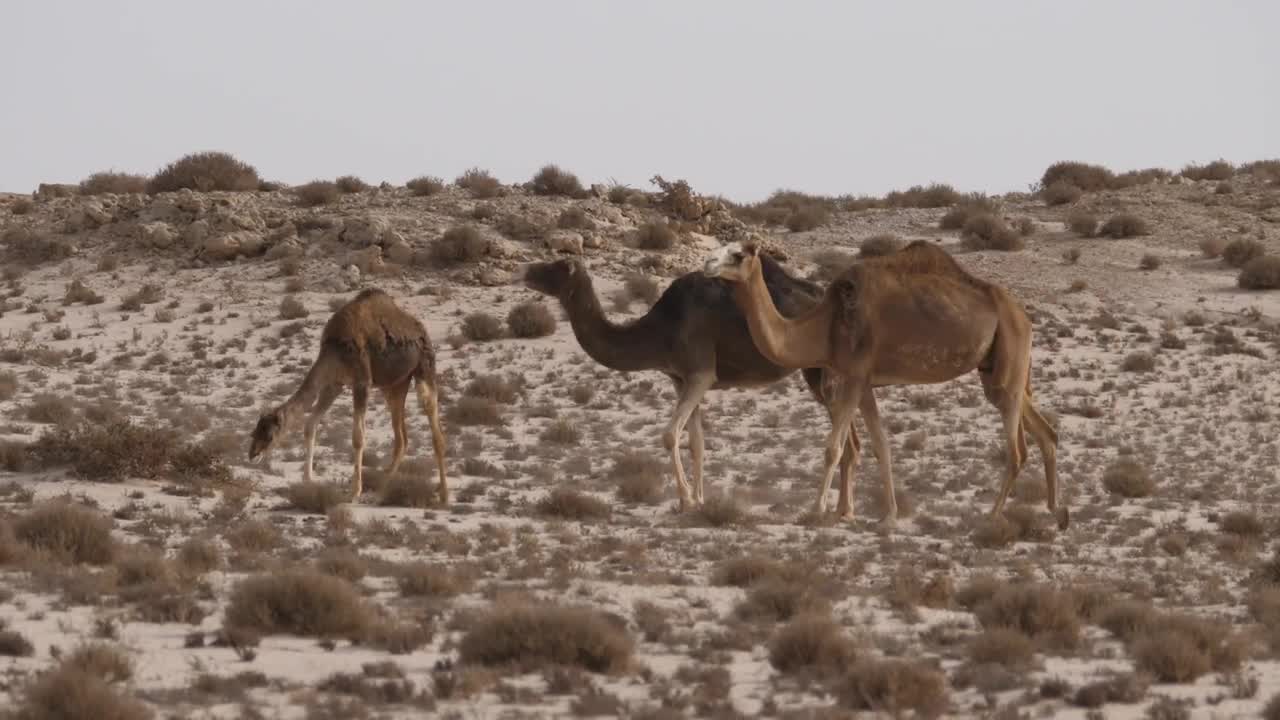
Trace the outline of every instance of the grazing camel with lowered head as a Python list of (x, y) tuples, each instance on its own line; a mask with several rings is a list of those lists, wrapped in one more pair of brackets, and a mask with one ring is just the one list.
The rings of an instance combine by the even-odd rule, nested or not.
[[(1007, 446), (1007, 470), (992, 513), (999, 514), (1028, 455), (1023, 430), (1031, 433), (1041, 451), (1045, 466), (1048, 509), (1053, 513), (1057, 507), (1056, 431), (1039, 413), (1032, 400), (1030, 382), (1031, 323), (1021, 305), (1003, 288), (971, 276), (946, 252), (925, 241), (915, 241), (898, 252), (852, 265), (831, 283), (820, 303), (791, 318), (779, 313), (765, 286), (759, 247), (756, 243), (726, 245), (707, 259), (703, 273), (732, 282), (733, 297), (747, 319), (753, 341), (769, 361), (788, 368), (822, 367), (839, 376), (838, 391), (828, 400), (833, 423), (826, 445), (824, 478), (816, 508), (823, 510), (836, 463), (840, 461), (849, 420), (862, 397), (876, 386), (942, 383), (977, 369), (987, 400), (1001, 412)], [(1069, 518), (1065, 506), (1057, 516), (1060, 527), (1066, 528)]]
[[(679, 400), (662, 440), (670, 454), (682, 513), (691, 502), (702, 503), (704, 442), (701, 401), (708, 389), (763, 387), (789, 376), (795, 369), (780, 367), (763, 357), (752, 341), (745, 319), (731, 298), (730, 284), (693, 271), (673, 281), (644, 316), (622, 325), (608, 320), (596, 295), (590, 273), (579, 259), (527, 264), (520, 269), (520, 278), (528, 288), (556, 298), (565, 310), (578, 343), (591, 358), (608, 368), (620, 371), (660, 370), (672, 380)], [(771, 256), (760, 256), (763, 287), (783, 314), (794, 314), (820, 300), (820, 286), (791, 276)], [(847, 520), (853, 516), (847, 491), (859, 450), (857, 434), (851, 428), (846, 439), (852, 450), (841, 464), (842, 485), (836, 513)], [(889, 446), (880, 424), (873, 392), (859, 397), (859, 405), (876, 449)], [(803, 369), (804, 378), (815, 399), (826, 407), (822, 371), (815, 367)], [(693, 490), (686, 480), (678, 444), (687, 423), (692, 460)], [(896, 515), (896, 506), (890, 478), (886, 477), (886, 504)]]
[(393, 456), (386, 473), (395, 474), (407, 449), (406, 399), (410, 386), (415, 385), (419, 402), (429, 421), (438, 473), (438, 497), (443, 504), (449, 502), (445, 470), (445, 442), (438, 415), (435, 354), (428, 332), (419, 320), (399, 307), (386, 292), (368, 288), (337, 310), (325, 324), (321, 337), (319, 354), (296, 392), (279, 407), (261, 416), (253, 432), (248, 456), (251, 461), (264, 454), (302, 415), (306, 415), (304, 481), (311, 481), (316, 430), (320, 419), (347, 386), (352, 388), (354, 406), (352, 440), (353, 460), (352, 499), (358, 498), (363, 488), (364, 423), (370, 387), (380, 389), (391, 414), (394, 437)]

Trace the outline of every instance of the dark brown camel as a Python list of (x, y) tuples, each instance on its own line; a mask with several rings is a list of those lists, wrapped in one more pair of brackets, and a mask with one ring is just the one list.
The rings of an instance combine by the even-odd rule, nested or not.
[(448, 492), (445, 471), (445, 442), (438, 415), (435, 352), (423, 323), (396, 305), (389, 295), (379, 289), (365, 289), (328, 319), (321, 336), (319, 354), (297, 391), (283, 405), (261, 416), (252, 434), (249, 456), (251, 461), (266, 452), (304, 413), (307, 417), (305, 428), (306, 456), (302, 480), (311, 481), (316, 428), (320, 419), (346, 387), (352, 387), (354, 410), (352, 439), (354, 468), (352, 483), (352, 498), (361, 495), (365, 416), (370, 386), (381, 390), (391, 414), (394, 437), (393, 456), (386, 473), (393, 474), (399, 467), (407, 447), (405, 398), (411, 385), (415, 385), (420, 404), (429, 421), (438, 473), (438, 492), (441, 503), (448, 503)]
[[(625, 324), (613, 323), (604, 313), (584, 263), (575, 259), (524, 265), (519, 275), (527, 287), (557, 299), (565, 310), (578, 343), (590, 357), (606, 367), (623, 372), (657, 370), (671, 378), (679, 400), (662, 439), (671, 456), (679, 497), (679, 510), (684, 512), (690, 501), (703, 501), (703, 443), (701, 400), (710, 389), (764, 387), (795, 372), (767, 361), (754, 346), (744, 317), (733, 301), (730, 284), (693, 271), (673, 281), (644, 316)], [(823, 293), (819, 285), (790, 276), (773, 258), (764, 255), (761, 263), (768, 292), (783, 313), (794, 314), (818, 302)], [(859, 447), (856, 433), (851, 428), (846, 440), (853, 449), (841, 464), (842, 484), (836, 512), (845, 520), (853, 517), (846, 478), (851, 478)], [(858, 401), (879, 459), (888, 444), (880, 424), (873, 393), (864, 393)], [(682, 466), (679, 442), (687, 422), (693, 466), (693, 498)], [(813, 367), (802, 372), (813, 397), (826, 408), (822, 370)], [(885, 485), (885, 497), (890, 519), (896, 517), (896, 502), (891, 483)], [(882, 457), (882, 467), (888, 467), (888, 457)]]

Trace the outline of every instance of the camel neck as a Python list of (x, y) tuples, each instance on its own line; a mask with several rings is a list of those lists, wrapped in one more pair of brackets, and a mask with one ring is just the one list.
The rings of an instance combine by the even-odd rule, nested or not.
[(300, 416), (309, 412), (313, 405), (319, 390), (321, 376), (325, 374), (325, 365), (330, 364), (330, 357), (329, 350), (323, 344), (319, 355), (293, 395), (278, 407), (276, 411), (283, 419), (284, 425), (288, 428)]
[(631, 323), (620, 325), (608, 320), (595, 292), (591, 278), (583, 273), (569, 292), (561, 297), (561, 303), (568, 315), (573, 332), (583, 350), (595, 361), (611, 369), (621, 371), (633, 371), (660, 369), (665, 366), (661, 356), (662, 338), (655, 333), (659, 330), (650, 320), (649, 314)]
[(826, 328), (830, 325), (822, 320), (829, 315), (828, 303), (822, 302), (793, 319), (786, 318), (778, 310), (769, 292), (760, 265), (756, 264), (746, 281), (733, 283), (734, 298), (745, 317), (754, 343), (763, 356), (775, 365), (793, 369), (825, 366), (828, 353)]

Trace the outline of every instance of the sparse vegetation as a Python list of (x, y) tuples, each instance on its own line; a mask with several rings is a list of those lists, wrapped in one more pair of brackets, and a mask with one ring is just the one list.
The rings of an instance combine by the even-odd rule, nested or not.
[(625, 630), (593, 609), (562, 606), (544, 602), (536, 605), (517, 603), (495, 605), (478, 617), (460, 641), (459, 654), (464, 663), (484, 665), (509, 665), (523, 671), (536, 670), (549, 663), (577, 667), (594, 672), (605, 673), (620, 672), (629, 665), (634, 643)]
[(961, 232), (961, 240), (965, 247), (974, 250), (988, 250), (1015, 251), (1023, 249), (1026, 245), (1023, 237), (1000, 218), (988, 213), (981, 213), (970, 217), (965, 222)]
[(857, 658), (857, 645), (845, 632), (843, 628), (828, 617), (820, 615), (806, 615), (795, 618), (777, 631), (769, 646), (769, 661), (779, 672), (794, 673), (801, 671), (814, 671), (822, 675), (835, 676), (849, 672)]
[(490, 250), (490, 243), (477, 228), (471, 225), (460, 225), (449, 229), (431, 245), (431, 256), (434, 261), (443, 265), (474, 262), (488, 254)]
[(187, 155), (161, 169), (147, 183), (147, 192), (153, 194), (188, 189), (204, 192), (222, 191), (233, 192), (256, 191), (259, 186), (260, 180), (257, 169), (224, 152), (200, 152)]
[(353, 175), (345, 175), (337, 178), (334, 183), (339, 192), (346, 194), (353, 194), (365, 192), (369, 190), (370, 186), (357, 176)]
[(93, 174), (81, 181), (79, 188), (80, 195), (91, 196), (109, 194), (139, 194), (145, 192), (147, 187), (147, 178), (141, 175), (131, 174), (112, 171), (106, 171)]
[(1221, 253), (1224, 262), (1231, 267), (1241, 268), (1253, 259), (1264, 256), (1266, 252), (1265, 247), (1259, 241), (1249, 238), (1239, 238), (1226, 244)]
[(585, 521), (609, 518), (611, 510), (608, 504), (594, 497), (570, 488), (561, 486), (554, 488), (551, 492), (536, 503), (535, 509), (540, 515), (569, 520)]
[(1243, 289), (1254, 290), (1271, 290), (1280, 289), (1280, 256), (1268, 255), (1254, 258), (1244, 264), (1237, 279), (1238, 286)]
[(1104, 472), (1102, 480), (1104, 486), (1108, 492), (1127, 498), (1140, 498), (1150, 496), (1155, 491), (1155, 484), (1146, 467), (1131, 458), (1121, 458), (1108, 466)]
[(228, 627), (264, 634), (287, 633), (306, 636), (337, 637), (360, 637), (373, 623), (373, 612), (350, 583), (340, 578), (310, 570), (288, 570), (283, 572), (255, 575), (241, 581), (232, 590), (224, 621)]
[(1075, 202), (1083, 196), (1083, 191), (1077, 186), (1065, 181), (1056, 181), (1042, 189), (1041, 196), (1047, 205), (1053, 206), (1067, 204)]
[(471, 168), (466, 171), (454, 181), (457, 186), (468, 191), (474, 199), (490, 199), (502, 195), (502, 187), (500, 182), (487, 171), (479, 168)]
[(1135, 237), (1145, 235), (1149, 232), (1145, 221), (1130, 213), (1120, 213), (1109, 218), (1098, 230), (1098, 234), (1102, 236), (1108, 236), (1114, 239), (1119, 239)]
[(557, 323), (556, 318), (550, 309), (544, 303), (536, 301), (527, 301), (516, 306), (509, 312), (506, 320), (508, 329), (513, 337), (526, 339), (531, 338), (544, 337), (554, 333)]
[(461, 334), (470, 341), (485, 342), (495, 340), (503, 337), (503, 323), (497, 318), (487, 313), (481, 312), (474, 312), (464, 317), (461, 326)]
[(585, 196), (586, 192), (576, 175), (563, 170), (554, 164), (550, 164), (541, 168), (530, 181), (529, 187), (533, 194), (547, 196), (562, 196), (574, 198), (579, 198)]
[(433, 176), (422, 176), (411, 179), (406, 183), (406, 188), (410, 190), (414, 196), (430, 196), (435, 195), (443, 191), (445, 187), (444, 181), (437, 177)]
[(1091, 213), (1083, 211), (1075, 211), (1067, 216), (1066, 225), (1069, 230), (1081, 237), (1090, 238), (1097, 236), (1099, 222), (1098, 218)]
[(636, 232), (636, 243), (639, 248), (647, 250), (668, 250), (675, 246), (678, 239), (676, 232), (666, 223), (657, 221), (644, 224)]
[(77, 503), (62, 499), (55, 499), (40, 503), (13, 521), (13, 534), (18, 541), (35, 550), (41, 551), (59, 562), (98, 565), (110, 563), (116, 555), (116, 544), (111, 535), (111, 521), (105, 516)]
[(1190, 180), (1198, 181), (1207, 180), (1229, 180), (1235, 172), (1234, 166), (1224, 160), (1219, 159), (1205, 165), (1189, 164), (1182, 169), (1180, 175)]
[(303, 207), (314, 207), (336, 203), (344, 192), (334, 182), (319, 180), (315, 180), (294, 188), (297, 204)]

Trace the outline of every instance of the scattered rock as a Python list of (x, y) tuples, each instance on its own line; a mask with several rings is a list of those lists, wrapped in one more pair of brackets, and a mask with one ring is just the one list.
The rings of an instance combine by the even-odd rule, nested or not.
[(582, 233), (583, 247), (587, 249), (600, 249), (605, 247), (605, 237), (600, 233), (594, 232)]
[(210, 230), (208, 222), (204, 220), (197, 220), (186, 227), (183, 233), (183, 240), (188, 246), (195, 247), (200, 247), (204, 245), (210, 234)]
[(478, 279), (481, 284), (488, 286), (500, 286), (509, 284), (512, 279), (511, 273), (505, 270), (494, 267), (486, 267), (481, 270)]
[(379, 216), (347, 217), (344, 222), (340, 237), (343, 242), (360, 247), (366, 247), (381, 244), (383, 240), (391, 231), (390, 224), (387, 219)]
[(382, 250), (380, 246), (375, 245), (350, 252), (347, 261), (350, 266), (355, 266), (362, 274), (366, 274), (376, 271), (384, 266), (384, 262), (382, 254)]
[(138, 235), (140, 243), (145, 246), (160, 249), (166, 249), (170, 247), (178, 235), (170, 224), (162, 222), (151, 222), (138, 225)]
[(561, 230), (556, 230), (548, 234), (545, 240), (547, 247), (556, 252), (578, 255), (583, 254), (584, 242), (583, 236), (577, 232)]

